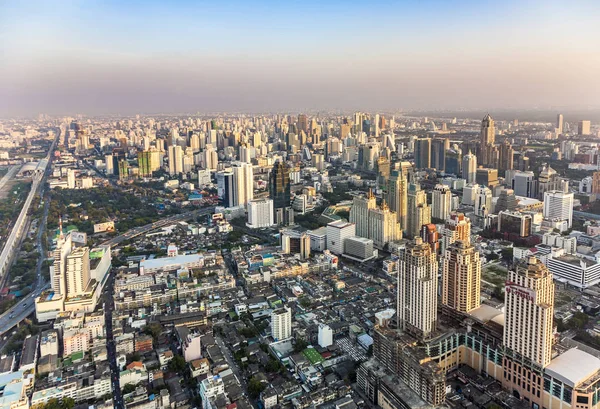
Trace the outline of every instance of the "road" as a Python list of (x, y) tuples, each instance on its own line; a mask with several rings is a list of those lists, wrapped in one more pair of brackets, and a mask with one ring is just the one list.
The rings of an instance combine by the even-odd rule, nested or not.
[(21, 167), (20, 165), (14, 165), (9, 168), (9, 169), (7, 173), (0, 180), (0, 191), (2, 191), (7, 183), (7, 182), (11, 180)]
[(107, 352), (109, 364), (111, 371), (111, 380), (113, 392), (113, 406), (117, 409), (124, 409), (121, 393), (120, 382), (120, 371), (116, 361), (116, 346), (114, 342), (114, 337), (112, 323), (112, 313), (114, 309), (114, 300), (112, 296), (114, 287), (114, 274), (111, 273), (103, 292), (104, 305), (107, 346)]
[(206, 215), (214, 213), (216, 207), (208, 207), (176, 215), (165, 218), (153, 223), (142, 226), (129, 230), (123, 234), (112, 238), (100, 244), (103, 246), (112, 246), (117, 245), (124, 241), (147, 233), (155, 229), (163, 227), (171, 224), (174, 222), (185, 220), (198, 216)]
[(239, 381), (243, 389), (246, 390), (247, 385), (245, 379), (241, 373), (238, 365), (233, 359), (231, 351), (224, 343), (220, 336), (215, 336), (215, 342), (219, 347), (227, 362), (229, 367), (235, 375)]
[[(34, 312), (35, 308), (34, 302), (36, 297), (44, 290), (48, 288), (48, 284), (44, 282), (42, 271), (43, 262), (45, 259), (45, 252), (42, 238), (46, 227), (49, 206), (49, 202), (47, 199), (44, 205), (44, 211), (41, 222), (38, 223), (37, 242), (37, 249), (40, 254), (36, 268), (37, 279), (32, 286), (32, 292), (0, 316), (0, 335), (3, 335), (9, 331), (15, 326)], [(50, 171), (53, 151), (60, 136), (60, 130), (57, 128), (57, 136), (50, 148), (47, 156), (48, 162), (39, 181), (40, 189), (40, 197), (43, 197), (45, 186), (45, 180)], [(21, 213), (26, 215), (31, 202), (29, 198), (35, 196), (34, 185), (32, 187), (28, 200), (23, 208)], [(18, 226), (16, 222), (10, 237)], [(36, 191), (38, 186), (35, 186)]]

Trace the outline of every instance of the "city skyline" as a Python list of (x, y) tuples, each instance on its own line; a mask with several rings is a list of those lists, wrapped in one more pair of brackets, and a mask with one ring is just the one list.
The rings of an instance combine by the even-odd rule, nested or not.
[(0, 68), (0, 115), (67, 114), (116, 114), (239, 111), (304, 111), (324, 109), (357, 110), (471, 109), (494, 110), (499, 108), (600, 107), (600, 98), (589, 90), (600, 89), (600, 80), (595, 74), (600, 67), (600, 58), (592, 52), (600, 30), (593, 22), (600, 9), (594, 2), (576, 2), (566, 7), (558, 2), (505, 2), (500, 5), (467, 1), (452, 5), (441, 1), (359, 4), (334, 1), (325, 3), (279, 4), (271, 2), (236, 2), (226, 5), (181, 1), (163, 6), (157, 2), (102, 3), (73, 2), (1, 5), (0, 49), (6, 62)]

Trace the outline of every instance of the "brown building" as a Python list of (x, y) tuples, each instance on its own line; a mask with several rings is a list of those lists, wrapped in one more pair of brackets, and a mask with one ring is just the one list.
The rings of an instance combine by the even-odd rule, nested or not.
[(481, 303), (480, 297), (481, 289), (481, 256), (475, 248), (467, 242), (457, 240), (446, 249), (443, 256), (442, 264), (442, 304), (460, 312), (469, 312), (479, 307)]

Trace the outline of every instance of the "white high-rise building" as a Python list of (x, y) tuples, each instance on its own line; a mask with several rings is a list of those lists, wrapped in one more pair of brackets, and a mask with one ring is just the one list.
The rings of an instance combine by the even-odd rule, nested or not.
[(463, 191), (462, 204), (470, 206), (474, 206), (475, 202), (476, 194), (479, 188), (479, 184), (468, 184), (464, 186)]
[(484, 217), (492, 212), (492, 193), (490, 189), (484, 186), (480, 186), (476, 191), (475, 200), (475, 215)]
[(397, 303), (397, 311), (398, 327), (415, 335), (426, 339), (436, 330), (437, 316), (438, 260), (429, 243), (424, 243), (420, 237), (416, 237), (413, 241), (407, 244), (405, 249), (399, 253), (397, 291), (398, 296)]
[(90, 280), (90, 270), (89, 247), (81, 247), (74, 249), (67, 258), (66, 274), (67, 292), (67, 297), (73, 297), (85, 294)]
[(367, 238), (369, 237), (369, 211), (376, 208), (376, 198), (371, 192), (366, 196), (355, 196), (353, 200), (353, 204), (350, 211), (349, 220), (352, 223), (356, 225), (356, 235)]
[(507, 283), (505, 289), (505, 313), (504, 346), (523, 359), (529, 360), (543, 368), (549, 364), (552, 358), (554, 295), (554, 286), (552, 274), (542, 262), (533, 256), (521, 260), (514, 270), (509, 271)]
[(318, 335), (318, 343), (320, 347), (325, 348), (329, 347), (329, 346), (333, 345), (333, 333), (332, 328), (325, 324), (319, 324)]
[(351, 237), (356, 236), (356, 226), (354, 223), (350, 223), (340, 220), (328, 223), (327, 228), (327, 249), (333, 253), (337, 255), (343, 254), (344, 250), (344, 243), (347, 238)]
[(438, 219), (445, 220), (449, 217), (451, 210), (451, 206), (452, 194), (448, 186), (437, 184), (432, 192), (432, 217)]
[(534, 173), (530, 171), (524, 172), (518, 171), (514, 173), (512, 180), (512, 188), (516, 196), (520, 196), (534, 198), (537, 194), (537, 182)]
[(253, 168), (251, 164), (239, 162), (235, 162), (233, 165), (234, 183), (235, 199), (234, 201), (236, 206), (247, 206), (247, 203), (254, 198), (254, 185)]
[(477, 162), (477, 157), (469, 150), (468, 154), (463, 157), (462, 162), (462, 169), (463, 179), (465, 179), (468, 184), (474, 184), (476, 180)]
[(248, 202), (248, 227), (253, 228), (259, 228), (268, 227), (274, 225), (274, 221), (273, 200), (265, 198), (259, 199), (252, 200)]
[(572, 226), (573, 208), (574, 200), (574, 193), (565, 193), (561, 191), (549, 191), (544, 193), (544, 199), (543, 214), (545, 218), (552, 219), (566, 220), (570, 229)]
[(105, 158), (105, 167), (106, 175), (113, 175), (114, 173), (114, 168), (113, 155), (106, 155)]
[(168, 152), (169, 160), (169, 173), (171, 176), (176, 175), (183, 172), (183, 151), (182, 147), (178, 145), (169, 146)]
[(70, 189), (74, 189), (76, 186), (75, 170), (73, 169), (68, 169), (67, 172), (67, 187)]
[(51, 287), (55, 294), (65, 296), (67, 292), (66, 283), (66, 274), (67, 258), (70, 254), (72, 249), (72, 243), (71, 234), (69, 233), (65, 236), (62, 230), (62, 220), (59, 223), (59, 236), (56, 247), (53, 254), (54, 262), (50, 267)]
[(274, 310), (271, 314), (271, 334), (275, 341), (279, 341), (291, 338), (292, 334), (292, 321), (291, 310), (286, 307)]

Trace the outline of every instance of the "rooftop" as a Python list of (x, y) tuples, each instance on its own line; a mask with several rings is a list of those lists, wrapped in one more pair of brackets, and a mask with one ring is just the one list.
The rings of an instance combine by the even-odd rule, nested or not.
[(556, 358), (552, 360), (550, 364), (546, 367), (546, 373), (558, 379), (569, 386), (574, 387), (583, 382), (590, 377), (600, 371), (600, 360), (592, 355), (579, 349), (573, 348), (560, 355)]

